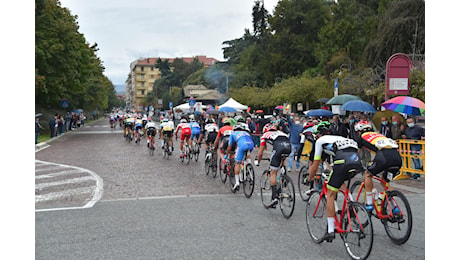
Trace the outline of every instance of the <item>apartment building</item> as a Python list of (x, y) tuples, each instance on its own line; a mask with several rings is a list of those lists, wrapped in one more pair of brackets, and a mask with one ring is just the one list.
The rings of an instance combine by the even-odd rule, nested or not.
[[(143, 109), (143, 106), (150, 105), (145, 102), (147, 94), (153, 91), (153, 85), (155, 81), (161, 77), (161, 73), (158, 68), (154, 68), (159, 58), (155, 57), (156, 58), (141, 58), (130, 63), (130, 71), (127, 80), (125, 81), (126, 89), (125, 99), (127, 106), (132, 109), (139, 110)], [(217, 59), (204, 56), (198, 56), (194, 57), (184, 57), (182, 58), (185, 62), (190, 63), (196, 58), (207, 67), (219, 62)], [(172, 58), (160, 58), (164, 60), (168, 59), (171, 64), (176, 59)]]

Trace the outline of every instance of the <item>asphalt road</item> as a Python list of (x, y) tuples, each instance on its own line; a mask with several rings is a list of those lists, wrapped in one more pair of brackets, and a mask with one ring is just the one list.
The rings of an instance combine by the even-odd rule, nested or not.
[[(308, 235), (305, 222), (305, 203), (297, 196), (295, 212), (289, 220), (284, 219), (279, 209), (267, 210), (262, 206), (256, 185), (255, 194), (249, 200), (240, 192), (232, 195), (227, 184), (222, 184), (219, 179), (204, 175), (203, 157), (198, 161), (185, 165), (175, 156), (167, 160), (158, 154), (149, 156), (144, 139), (140, 145), (126, 143), (119, 132), (110, 130), (107, 120), (100, 120), (91, 125), (60, 137), (49, 143), (49, 147), (36, 153), (36, 160), (55, 163), (57, 169), (50, 166), (36, 173), (36, 201), (35, 230), (36, 246), (35, 259), (344, 259), (348, 258), (342, 240), (337, 236), (333, 243), (314, 244)], [(388, 238), (380, 222), (374, 218), (374, 246), (369, 259), (416, 259), (425, 258), (425, 193), (406, 193), (412, 208), (414, 225), (411, 237), (407, 243), (401, 246), (394, 245)], [(261, 172), (266, 167), (265, 163), (256, 168), (256, 183)], [(66, 195), (46, 199), (49, 193)], [(98, 177), (103, 189), (98, 190)], [(88, 192), (88, 188), (93, 188), (92, 192)]]

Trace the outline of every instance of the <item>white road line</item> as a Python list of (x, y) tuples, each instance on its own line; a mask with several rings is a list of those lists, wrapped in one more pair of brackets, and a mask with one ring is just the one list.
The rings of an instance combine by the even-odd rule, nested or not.
[(75, 195), (76, 194), (91, 194), (95, 188), (91, 187), (81, 187), (83, 188), (79, 188), (62, 191), (58, 192), (54, 192), (40, 195), (35, 195), (35, 202), (41, 202), (58, 199)]
[(35, 176), (35, 180), (45, 179), (48, 178), (52, 178), (57, 176), (61, 176), (71, 174), (82, 172), (81, 170), (75, 169), (71, 169), (69, 170), (65, 170), (57, 172), (53, 172), (53, 173), (37, 175)]
[[(38, 169), (37, 170), (37, 165), (35, 168), (35, 173), (46, 171), (50, 171), (51, 170), (56, 169), (56, 166), (53, 166), (45, 165), (43, 166)], [(60, 167), (62, 166), (57, 166)]]
[[(92, 197), (93, 198), (90, 198), (86, 204), (81, 207), (63, 208), (48, 209), (36, 210), (36, 212), (43, 211), (61, 210), (70, 209), (89, 208), (93, 207), (101, 198), (103, 193), (103, 181), (101, 177), (94, 172), (90, 170), (74, 166), (67, 165), (48, 162), (41, 161), (39, 160), (35, 160), (36, 163), (41, 163), (59, 166), (62, 166), (72, 168), (79, 170), (83, 172), (86, 172), (92, 176), (96, 181), (95, 187), (90, 187), (85, 189), (91, 189)], [(47, 195), (40, 195), (41, 197), (38, 198), (42, 198)], [(36, 200), (37, 202), (37, 197)]]
[(86, 177), (75, 178), (66, 180), (51, 182), (47, 182), (43, 183), (35, 184), (35, 189), (41, 189), (49, 187), (67, 184), (89, 181), (97, 181), (91, 176), (84, 176)]
[(112, 130), (110, 131), (82, 131), (74, 132), (74, 134), (107, 134), (114, 133), (119, 134), (124, 132), (121, 130)]

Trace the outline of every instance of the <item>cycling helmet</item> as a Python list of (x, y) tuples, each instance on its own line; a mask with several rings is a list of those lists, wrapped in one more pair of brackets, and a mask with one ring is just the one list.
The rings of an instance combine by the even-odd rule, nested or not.
[(213, 118), (209, 118), (206, 120), (206, 124), (210, 124), (215, 123), (215, 120)]
[(277, 129), (275, 125), (269, 123), (265, 125), (263, 129), (263, 133), (265, 133), (269, 131), (276, 131)]
[(314, 129), (313, 134), (315, 135), (319, 134), (324, 135), (330, 134), (330, 122), (326, 121), (323, 121), (314, 127)]
[(241, 116), (236, 116), (234, 119), (237, 123), (240, 122), (244, 123), (245, 121), (243, 117)]
[(244, 123), (239, 122), (233, 126), (233, 131), (249, 131), (249, 129), (248, 125)]
[(227, 117), (223, 119), (222, 122), (224, 125), (230, 125), (231, 123), (231, 119)]
[(162, 122), (168, 122), (170, 120), (167, 118), (163, 118)]
[(195, 118), (193, 114), (189, 116), (189, 120), (192, 121), (193, 120), (194, 122)]
[(358, 132), (358, 131), (365, 132), (371, 131), (372, 129), (371, 125), (367, 122), (369, 121), (361, 121), (357, 123), (354, 127), (355, 131)]
[(182, 119), (181, 118), (180, 123), (187, 123), (187, 120), (186, 119)]

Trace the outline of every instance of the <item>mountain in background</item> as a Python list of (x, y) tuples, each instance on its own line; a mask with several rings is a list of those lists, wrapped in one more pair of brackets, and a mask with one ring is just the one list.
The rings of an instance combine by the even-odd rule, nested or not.
[(123, 84), (114, 84), (114, 87), (117, 94), (125, 94), (126, 88), (127, 87)]

